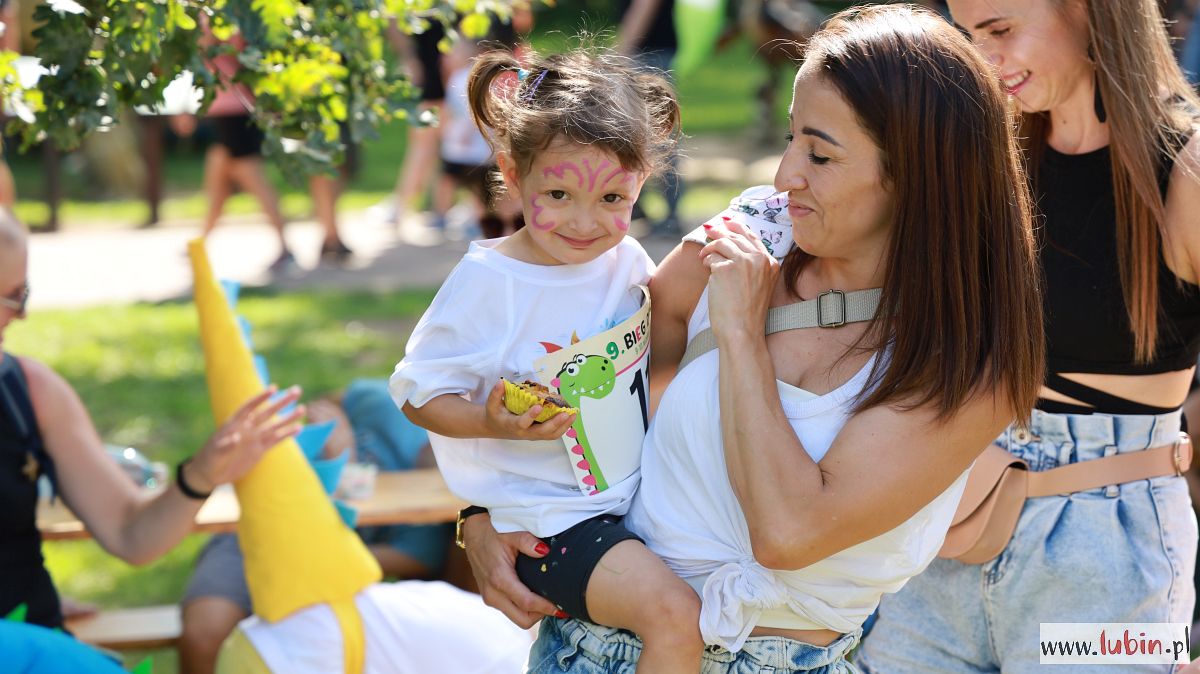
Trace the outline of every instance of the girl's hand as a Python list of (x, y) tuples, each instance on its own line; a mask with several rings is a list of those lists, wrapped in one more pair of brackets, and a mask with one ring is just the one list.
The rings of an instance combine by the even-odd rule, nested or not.
[(300, 399), (300, 387), (291, 387), (277, 400), (267, 403), (278, 388), (273, 384), (242, 405), (223, 426), (219, 428), (193, 457), (187, 467), (187, 481), (192, 488), (203, 493), (211, 492), (216, 486), (238, 480), (250, 471), (270, 448), (287, 438), (295, 435), (303, 426), (301, 420), (305, 412), (304, 407), (300, 405), (283, 417), (275, 418), (281, 410)]
[(520, 415), (514, 414), (506, 408), (503, 401), (505, 389), (503, 381), (498, 381), (490, 392), (484, 406), (485, 424), (489, 431), (489, 437), (501, 439), (526, 440), (553, 440), (562, 437), (575, 420), (575, 414), (564, 412), (542, 423), (538, 423), (534, 421), (542, 409), (542, 405), (535, 405)]
[(705, 226), (706, 235), (712, 240), (700, 250), (701, 261), (710, 271), (708, 303), (711, 326), (719, 345), (726, 339), (735, 339), (740, 336), (761, 335), (779, 272), (779, 264), (766, 249), (756, 233), (736, 221), (726, 219), (724, 227)]
[(528, 532), (498, 534), (492, 526), (489, 515), (483, 514), (469, 517), (463, 523), (463, 542), (477, 584), (485, 604), (500, 611), (513, 622), (524, 629), (528, 629), (546, 615), (565, 617), (552, 603), (529, 590), (517, 577), (515, 566), (518, 552), (536, 558), (544, 557), (550, 550), (545, 543)]

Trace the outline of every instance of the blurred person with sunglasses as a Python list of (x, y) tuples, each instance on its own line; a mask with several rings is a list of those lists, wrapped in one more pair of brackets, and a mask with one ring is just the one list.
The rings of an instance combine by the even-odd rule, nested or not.
[[(286, 414), (281, 411), (300, 397), (295, 387), (271, 401), (273, 386), (246, 402), (193, 456), (178, 465), (173, 482), (163, 490), (151, 493), (138, 488), (108, 456), (89, 414), (73, 387), (60, 375), (39, 361), (0, 351), (0, 571), (0, 615), (7, 615), (24, 606), (26, 622), (53, 628), (62, 628), (63, 618), (59, 597), (44, 564), (36, 521), (39, 477), (47, 475), (55, 497), (61, 497), (106, 551), (132, 564), (145, 564), (165, 554), (192, 530), (194, 519), (205, 499), (217, 486), (245, 475), (269, 448), (300, 430), (303, 405)], [(28, 297), (28, 235), (23, 225), (6, 209), (0, 208), (0, 350), (8, 327), (25, 316)]]

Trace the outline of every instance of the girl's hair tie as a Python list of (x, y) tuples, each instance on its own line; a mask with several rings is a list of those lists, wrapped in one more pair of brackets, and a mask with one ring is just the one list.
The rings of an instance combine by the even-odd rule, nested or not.
[[(542, 69), (534, 79), (526, 92), (522, 97), (522, 101), (528, 103), (532, 101), (539, 86), (548, 73), (548, 70)], [(529, 76), (529, 71), (520, 70), (518, 73), (519, 82)]]

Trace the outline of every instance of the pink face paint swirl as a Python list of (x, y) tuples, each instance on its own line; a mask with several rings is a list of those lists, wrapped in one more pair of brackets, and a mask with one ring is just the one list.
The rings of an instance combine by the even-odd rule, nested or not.
[(588, 159), (584, 159), (583, 162), (588, 178), (588, 191), (593, 191), (595, 188), (597, 178), (602, 171), (612, 165), (608, 160), (601, 160), (600, 164), (593, 170)]
[(540, 217), (545, 207), (539, 204), (542, 195), (537, 195), (530, 201), (533, 207), (533, 211), (530, 216), (530, 224), (535, 228), (542, 231), (549, 231), (557, 226), (555, 222), (541, 222)]
[(635, 176), (628, 172), (619, 165), (615, 170), (608, 175), (601, 184), (602, 188), (607, 187), (614, 177), (621, 176), (618, 185), (623, 184), (630, 181), (629, 180)]
[(565, 179), (565, 175), (567, 171), (574, 172), (577, 177), (577, 185), (583, 187), (584, 178), (578, 166), (573, 162), (565, 161), (554, 167), (547, 168), (543, 170), (543, 178), (548, 177), (552, 175), (560, 179)]
[(624, 220), (619, 216), (614, 218), (614, 224), (617, 229), (622, 232), (627, 232), (630, 226), (629, 221)]

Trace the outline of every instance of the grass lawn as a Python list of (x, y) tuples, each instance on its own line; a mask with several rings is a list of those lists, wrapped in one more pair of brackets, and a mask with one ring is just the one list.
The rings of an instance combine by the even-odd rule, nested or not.
[[(197, 450), (213, 429), (194, 309), (190, 302), (39, 312), (33, 320), (12, 325), (6, 333), (6, 349), (47, 362), (74, 385), (92, 414), (101, 436), (108, 442), (137, 447), (152, 459), (174, 464)], [(434, 294), (432, 289), (385, 294), (305, 292), (277, 295), (245, 291), (238, 310), (252, 323), (255, 350), (267, 358), (273, 379), (282, 385), (301, 384), (307, 399), (336, 390), (357, 377), (388, 377), (412, 328)], [(91, 541), (54, 542), (44, 545), (48, 565), (61, 593), (105, 606), (135, 606), (176, 602), (181, 597), (196, 554), (207, 538), (196, 534), (155, 564), (135, 568), (113, 558)], [(174, 654), (155, 653), (156, 674), (175, 672)]]

